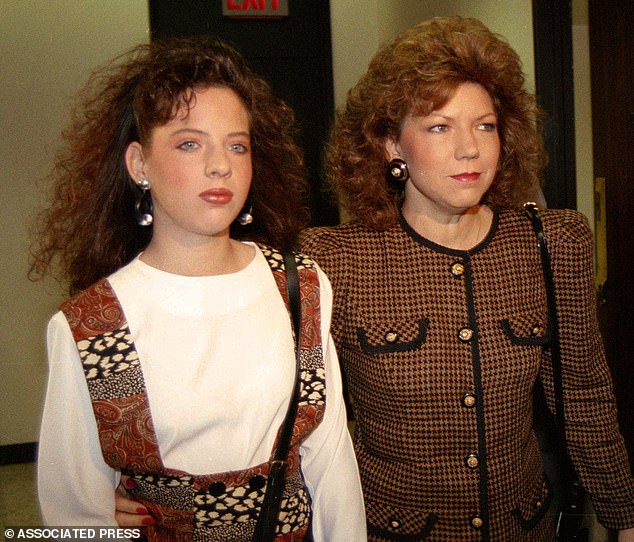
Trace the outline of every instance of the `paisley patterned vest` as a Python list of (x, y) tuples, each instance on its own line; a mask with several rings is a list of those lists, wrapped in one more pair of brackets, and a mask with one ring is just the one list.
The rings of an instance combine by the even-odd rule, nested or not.
[[(148, 510), (158, 524), (148, 528), (148, 540), (153, 541), (251, 541), (266, 489), (269, 469), (268, 462), (244, 470), (204, 475), (193, 475), (183, 471), (165, 468), (162, 461), (150, 411), (142, 369), (124, 313), (108, 281), (104, 279), (62, 304), (61, 308), (69, 323), (81, 358), (98, 428), (103, 457), (110, 467), (130, 476), (137, 484), (132, 493)], [(313, 261), (297, 253), (302, 315), (301, 356), (301, 388), (299, 406), (291, 444), (285, 490), (276, 532), (278, 542), (303, 541), (309, 528), (311, 513), (310, 498), (301, 473), (299, 449), (302, 442), (323, 419), (325, 407), (325, 372), (320, 327), (319, 284)], [(288, 309), (283, 258), (279, 252), (260, 245), (275, 278), (276, 283)]]

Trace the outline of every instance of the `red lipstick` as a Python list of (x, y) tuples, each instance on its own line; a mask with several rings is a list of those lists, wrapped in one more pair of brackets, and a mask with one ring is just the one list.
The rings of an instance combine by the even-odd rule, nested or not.
[(214, 188), (203, 191), (199, 195), (199, 197), (208, 203), (222, 205), (229, 203), (233, 197), (233, 193), (229, 189), (223, 188)]
[(478, 172), (465, 172), (450, 176), (458, 181), (467, 182), (472, 182), (477, 181), (480, 177), (481, 174)]

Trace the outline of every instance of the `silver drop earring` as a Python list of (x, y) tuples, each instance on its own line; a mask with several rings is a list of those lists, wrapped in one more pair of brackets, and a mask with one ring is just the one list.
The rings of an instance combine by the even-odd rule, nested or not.
[(248, 208), (248, 210), (243, 210), (243, 212), (238, 216), (237, 221), (241, 226), (245, 226), (250, 224), (252, 223), (254, 219), (252, 214), (253, 206), (251, 203)]
[(150, 191), (150, 184), (148, 180), (142, 177), (136, 185), (140, 189), (140, 194), (136, 196), (135, 209), (135, 215), (138, 225), (145, 227), (151, 225), (153, 222), (153, 206)]

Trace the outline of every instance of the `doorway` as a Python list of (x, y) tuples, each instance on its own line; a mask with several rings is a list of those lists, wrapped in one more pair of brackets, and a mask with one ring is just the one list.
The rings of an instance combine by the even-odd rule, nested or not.
[(634, 469), (634, 357), (631, 339), (634, 335), (634, 319), (631, 314), (634, 303), (634, 281), (630, 275), (630, 267), (634, 262), (634, 149), (634, 66), (634, 39), (631, 30), (634, 26), (634, 3), (629, 0), (589, 0), (589, 22), (592, 96), (593, 154), (595, 179), (604, 179), (605, 192), (606, 258), (607, 278), (601, 289), (599, 312), (609, 364), (613, 375), (619, 411), (619, 420), (630, 455), (630, 462)]

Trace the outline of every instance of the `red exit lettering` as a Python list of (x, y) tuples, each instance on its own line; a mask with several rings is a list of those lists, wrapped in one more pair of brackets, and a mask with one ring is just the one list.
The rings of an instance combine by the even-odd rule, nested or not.
[[(243, 3), (240, 3), (240, 0), (227, 0), (227, 8), (230, 10), (247, 10), (251, 9), (256, 10), (267, 10), (267, 4), (266, 0), (243, 0)], [(271, 0), (270, 9), (277, 11), (279, 8), (279, 0)]]

